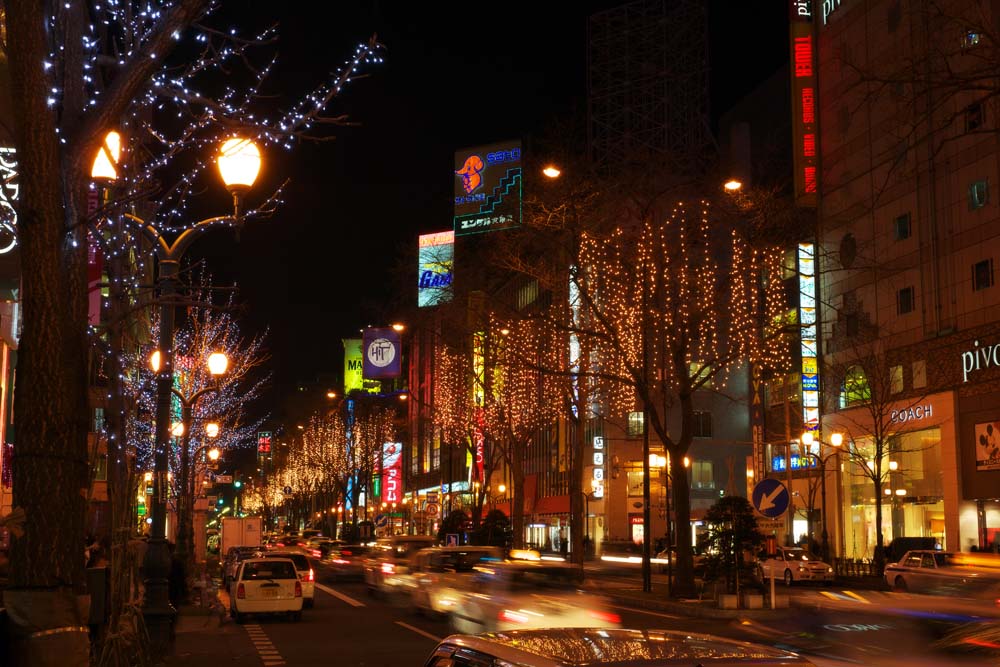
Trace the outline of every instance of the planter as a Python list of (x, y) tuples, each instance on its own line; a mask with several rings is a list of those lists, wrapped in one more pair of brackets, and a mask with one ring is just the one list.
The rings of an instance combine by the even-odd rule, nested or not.
[(739, 597), (735, 594), (720, 594), (718, 597), (719, 608), (724, 609), (739, 609)]
[[(779, 594), (775, 596), (775, 603), (774, 608), (789, 608), (789, 595), (784, 595)], [(768, 608), (771, 608), (770, 601), (768, 602)]]
[(743, 593), (743, 608), (748, 609), (763, 609), (763, 602), (764, 598), (762, 594), (756, 593)]

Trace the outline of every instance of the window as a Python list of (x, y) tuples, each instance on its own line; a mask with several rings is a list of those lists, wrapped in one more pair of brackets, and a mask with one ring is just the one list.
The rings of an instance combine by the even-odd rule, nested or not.
[(993, 271), (993, 260), (989, 259), (980, 261), (973, 265), (972, 270), (972, 282), (974, 291), (979, 291), (990, 287), (994, 284)]
[(899, 393), (903, 391), (904, 386), (903, 367), (900, 365), (890, 367), (890, 387), (891, 393)]
[(912, 312), (914, 309), (914, 288), (910, 286), (897, 291), (897, 315), (903, 315)]
[(715, 489), (714, 468), (713, 461), (693, 461), (691, 465), (691, 488), (696, 489)]
[(644, 477), (643, 472), (640, 468), (639, 470), (631, 470), (627, 471), (627, 493), (629, 497), (639, 497), (643, 496), (643, 481)]
[(858, 335), (860, 326), (859, 316), (855, 313), (850, 313), (845, 316), (845, 325), (846, 335), (849, 337), (853, 337)]
[(797, 276), (797, 248), (790, 248), (785, 251), (782, 260), (782, 279), (787, 280)]
[(101, 407), (95, 407), (93, 413), (92, 431), (98, 433), (103, 432), (105, 425), (105, 410)]
[(965, 119), (965, 132), (971, 132), (977, 130), (983, 127), (985, 118), (985, 112), (982, 102), (976, 102), (967, 106), (964, 113)]
[(440, 432), (436, 432), (432, 439), (431, 458), (431, 469), (436, 470), (440, 468), (441, 454), (441, 447)]
[(894, 221), (894, 239), (898, 241), (910, 238), (911, 234), (911, 220), (910, 213), (908, 212), (896, 217)]
[(962, 43), (962, 49), (968, 49), (973, 48), (979, 44), (981, 36), (979, 32), (972, 30), (967, 30), (963, 36)]
[(843, 408), (855, 405), (869, 401), (871, 397), (870, 389), (865, 372), (860, 366), (852, 366), (846, 372), (841, 394), (840, 399), (840, 407)]
[(415, 438), (411, 445), (410, 459), (411, 467), (411, 474), (415, 475), (420, 472), (420, 467), (419, 444)]
[(699, 389), (711, 389), (713, 385), (713, 381), (712, 377), (713, 369), (709, 366), (699, 362), (689, 361), (689, 375), (693, 383), (700, 383), (698, 386)]
[(94, 463), (94, 481), (107, 481), (107, 466), (108, 458), (106, 454), (98, 454)]
[(627, 423), (627, 436), (632, 437), (637, 437), (643, 435), (644, 431), (644, 414), (640, 411), (633, 411), (628, 414)]
[(986, 180), (979, 180), (971, 184), (968, 189), (969, 205), (969, 209), (972, 210), (983, 208), (986, 204), (988, 200), (988, 185)]
[(912, 384), (914, 389), (926, 387), (927, 383), (926, 374), (926, 361), (924, 360), (914, 361), (912, 365)]
[(694, 437), (711, 438), (713, 434), (712, 431), (712, 413), (704, 411), (694, 411), (693, 433)]

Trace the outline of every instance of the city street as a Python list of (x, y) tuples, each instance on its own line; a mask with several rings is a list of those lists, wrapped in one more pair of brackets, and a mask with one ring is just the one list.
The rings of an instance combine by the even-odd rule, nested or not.
[[(792, 609), (734, 614), (732, 618), (698, 618), (679, 612), (638, 608), (639, 604), (624, 604), (621, 597), (634, 592), (639, 580), (610, 576), (606, 582), (588, 581), (588, 585), (616, 595), (615, 611), (620, 614), (623, 627), (637, 629), (665, 629), (714, 634), (734, 639), (757, 642), (802, 653), (819, 665), (995, 665), (995, 654), (946, 651), (933, 648), (933, 642), (958, 623), (977, 620), (974, 615), (998, 617), (997, 611), (988, 607), (963, 606), (952, 600), (902, 593), (842, 590), (838, 588), (802, 587), (791, 590)], [(370, 597), (360, 582), (330, 582), (319, 565), (315, 607), (305, 611), (301, 623), (270, 617), (253, 618), (241, 626), (228, 620), (210, 636), (198, 633), (197, 642), (208, 641), (215, 655), (225, 654), (227, 660), (270, 667), (325, 665), (363, 665), (368, 667), (420, 665), (440, 639), (450, 634), (447, 623), (423, 617), (398, 604)], [(208, 658), (208, 651), (184, 653), (190, 635), (180, 635), (177, 656), (170, 664), (196, 665), (218, 665), (218, 658)], [(934, 608), (948, 609), (943, 613), (932, 612)]]

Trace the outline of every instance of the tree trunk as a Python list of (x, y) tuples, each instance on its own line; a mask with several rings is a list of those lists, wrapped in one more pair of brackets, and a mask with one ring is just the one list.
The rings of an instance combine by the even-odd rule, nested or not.
[(693, 559), (690, 536), (690, 509), (689, 482), (686, 469), (682, 463), (687, 449), (675, 446), (670, 452), (673, 463), (671, 468), (672, 480), (672, 496), (674, 505), (677, 540), (677, 553), (675, 575), (676, 579), (671, 588), (672, 594), (679, 597), (692, 597), (694, 593)]
[[(81, 305), (72, 300), (85, 276), (79, 272), (81, 264), (73, 255), (81, 250), (69, 243), (61, 194), (78, 183), (73, 178), (63, 183), (53, 116), (46, 104), (47, 85), (40, 64), (47, 56), (45, 3), (16, 0), (5, 4), (9, 59), (15, 115), (18, 156), (21, 165), (18, 231), (23, 274), (21, 344), (19, 348), (14, 412), (16, 439), (13, 457), (13, 504), (26, 512), (25, 534), (11, 540), (11, 583), (3, 598), (17, 641), (17, 656), (9, 664), (38, 665), (87, 665), (89, 648), (85, 616), (78, 607), (76, 595), (84, 589), (83, 539), (89, 477), (87, 442), (86, 299)], [(61, 629), (52, 635), (43, 631)]]
[(513, 487), (511, 501), (512, 548), (524, 548), (524, 511), (525, 507), (524, 472), (519, 460), (511, 466), (511, 479)]
[(179, 492), (177, 498), (177, 515), (178, 519), (177, 528), (176, 547), (174, 557), (179, 563), (183, 574), (180, 594), (181, 600), (186, 600), (188, 591), (188, 580), (192, 575), (192, 552), (193, 536), (191, 494), (189, 490), (192, 479), (191, 471), (190, 432), (192, 425), (193, 411), (192, 406), (182, 405), (182, 421), (184, 432), (181, 438), (179, 481)]
[(579, 418), (570, 422), (573, 429), (570, 453), (570, 520), (571, 556), (572, 562), (582, 567), (585, 557), (583, 540), (588, 519), (584, 512), (586, 492), (583, 479), (584, 469), (584, 454), (587, 450), (586, 445), (586, 420), (581, 416), (584, 414), (578, 401), (578, 412)]
[(874, 481), (875, 501), (876, 545), (874, 552), (874, 560), (877, 574), (881, 574), (884, 569), (885, 562), (884, 543), (882, 525), (882, 497), (883, 493), (881, 481)]

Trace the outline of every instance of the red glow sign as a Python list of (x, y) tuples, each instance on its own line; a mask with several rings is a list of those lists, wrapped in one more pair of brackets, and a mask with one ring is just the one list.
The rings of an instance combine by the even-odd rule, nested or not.
[(271, 449), (271, 440), (272, 436), (271, 432), (258, 432), (258, 453), (270, 453)]
[(792, 112), (793, 138), (794, 178), (796, 202), (801, 206), (815, 207), (817, 203), (818, 183), (818, 134), (815, 58), (815, 42), (811, 13), (803, 13), (803, 3), (793, 0), (790, 27)]
[(402, 444), (390, 442), (383, 445), (383, 471), (382, 502), (391, 503), (401, 503), (403, 493), (402, 472)]

